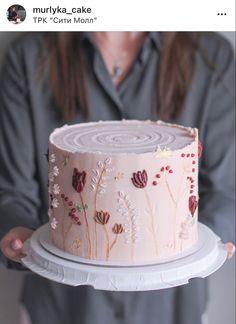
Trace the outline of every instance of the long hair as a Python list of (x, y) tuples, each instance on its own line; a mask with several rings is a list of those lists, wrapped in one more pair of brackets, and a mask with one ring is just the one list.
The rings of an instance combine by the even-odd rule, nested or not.
[[(58, 108), (60, 109), (65, 120), (69, 120), (73, 118), (79, 108), (85, 117), (89, 117), (89, 110), (86, 87), (86, 63), (81, 44), (81, 39), (82, 33), (63, 32), (59, 33), (48, 33), (46, 37), (46, 45), (48, 52), (48, 62), (50, 82), (54, 99)], [(181, 113), (184, 108), (184, 102), (193, 77), (195, 65), (195, 54), (197, 46), (198, 33), (190, 32), (163, 32), (160, 34), (161, 40), (161, 54), (159, 68), (157, 72), (155, 102), (157, 112), (159, 117), (164, 120), (177, 118)]]

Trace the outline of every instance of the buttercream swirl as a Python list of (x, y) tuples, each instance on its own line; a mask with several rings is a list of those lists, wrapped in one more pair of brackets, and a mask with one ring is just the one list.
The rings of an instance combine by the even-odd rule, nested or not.
[(155, 152), (159, 148), (163, 149), (167, 148), (173, 150), (180, 149), (191, 143), (194, 139), (189, 133), (186, 128), (182, 128), (163, 124), (159, 124), (155, 122), (127, 121), (123, 122), (111, 121), (113, 122), (107, 122), (78, 124), (73, 126), (67, 126), (57, 130), (52, 134), (51, 141), (57, 146), (62, 149), (73, 152), (86, 152), (119, 153), (138, 153)]

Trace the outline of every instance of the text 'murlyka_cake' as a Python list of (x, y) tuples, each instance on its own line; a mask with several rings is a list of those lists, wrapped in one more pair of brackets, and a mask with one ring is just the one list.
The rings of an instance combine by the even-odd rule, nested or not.
[(170, 260), (182, 255), (196, 244), (198, 237), (198, 159), (201, 154), (201, 146), (198, 139), (198, 129), (156, 121), (124, 120), (75, 124), (71, 126), (66, 125), (53, 131), (49, 139), (49, 209), (50, 237), (53, 245), (67, 253), (86, 259), (128, 265), (137, 263), (145, 264)]

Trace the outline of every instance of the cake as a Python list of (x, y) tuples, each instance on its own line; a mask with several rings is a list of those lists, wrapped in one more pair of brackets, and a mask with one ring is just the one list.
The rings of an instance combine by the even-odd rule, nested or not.
[(198, 203), (198, 159), (201, 152), (197, 129), (158, 121), (149, 121), (124, 120), (114, 121), (83, 123), (70, 126), (66, 125), (53, 131), (49, 139), (49, 178), (48, 176), (50, 238), (53, 246), (69, 254), (85, 260), (123, 265), (142, 264), (148, 264), (162, 262), (180, 257), (194, 248), (198, 237), (197, 215)]

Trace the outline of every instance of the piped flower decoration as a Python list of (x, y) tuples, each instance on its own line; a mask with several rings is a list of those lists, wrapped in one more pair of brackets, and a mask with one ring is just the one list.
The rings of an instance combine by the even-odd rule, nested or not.
[(74, 168), (72, 179), (72, 185), (76, 192), (81, 193), (85, 185), (86, 181), (86, 173), (85, 171), (79, 172), (77, 168)]
[(55, 163), (56, 161), (56, 156), (53, 152), (50, 156), (49, 160), (51, 163)]
[(52, 173), (56, 178), (59, 174), (59, 168), (56, 166), (54, 166), (52, 170)]
[(101, 211), (98, 212), (97, 210), (96, 215), (94, 218), (95, 222), (101, 225), (106, 225), (108, 223), (110, 216), (111, 215), (107, 212)]
[(121, 225), (123, 224), (115, 224), (112, 229), (113, 233), (116, 234), (121, 234), (124, 230), (123, 226)]
[(201, 158), (203, 149), (202, 143), (199, 141), (198, 142), (198, 157)]
[(78, 249), (80, 248), (81, 244), (81, 243), (80, 239), (76, 239), (73, 243), (73, 246)]
[(137, 171), (136, 174), (134, 171), (133, 176), (131, 179), (133, 184), (136, 188), (145, 188), (147, 184), (148, 178), (146, 170), (141, 171)]
[(54, 176), (52, 172), (50, 172), (49, 175), (49, 182), (54, 182)]
[(51, 223), (50, 222), (51, 228), (55, 230), (57, 227), (58, 223), (55, 217), (53, 217)]
[(198, 205), (198, 200), (197, 202), (196, 196), (190, 196), (189, 199), (189, 210), (192, 216), (193, 217)]
[(54, 195), (58, 195), (60, 192), (60, 188), (58, 184), (54, 184), (52, 188), (52, 193), (53, 191)]
[(59, 204), (59, 202), (57, 198), (53, 198), (51, 202), (51, 206), (54, 208), (58, 208)]

